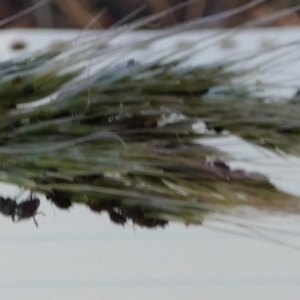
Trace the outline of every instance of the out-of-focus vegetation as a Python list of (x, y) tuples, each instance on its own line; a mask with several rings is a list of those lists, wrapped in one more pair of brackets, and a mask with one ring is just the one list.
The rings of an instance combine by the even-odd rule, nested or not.
[[(50, 2), (37, 10), (8, 24), (7, 27), (43, 27), (66, 28), (82, 28), (94, 17), (103, 10), (103, 15), (93, 24), (92, 28), (107, 28), (144, 4), (145, 8), (138, 16), (143, 16), (156, 13), (185, 1), (181, 0), (76, 0), (51, 0)], [(149, 25), (149, 28), (158, 28), (191, 19), (207, 15), (211, 15), (250, 2), (249, 0), (196, 0), (187, 7), (167, 16), (159, 22)], [(215, 23), (212, 27), (226, 27), (237, 26), (242, 23), (249, 20), (256, 19), (287, 7), (291, 7), (300, 4), (300, 0), (266, 0), (265, 3), (245, 13), (225, 21)], [(0, 19), (3, 19), (19, 12), (39, 2), (41, 0), (0, 0)], [(273, 26), (300, 25), (300, 16), (296, 11), (289, 15), (272, 22), (266, 25)]]
[[(14, 184), (32, 191), (42, 193), (59, 208), (67, 209), (74, 203), (86, 204), (95, 213), (107, 212), (112, 221), (121, 225), (130, 220), (135, 224), (150, 228), (163, 227), (173, 220), (189, 223), (201, 224), (205, 216), (216, 212), (226, 214), (240, 207), (245, 207), (272, 212), (299, 214), (299, 198), (279, 192), (263, 175), (231, 169), (227, 163), (228, 156), (215, 149), (196, 144), (195, 139), (225, 136), (229, 132), (253, 144), (281, 154), (286, 153), (300, 156), (299, 93), (293, 98), (280, 103), (265, 101), (256, 95), (246, 82), (236, 80), (247, 72), (228, 68), (239, 60), (230, 60), (194, 67), (183, 66), (196, 52), (195, 48), (185, 54), (183, 45), (172, 46), (172, 53), (155, 56), (149, 61), (135, 61), (125, 55), (164, 38), (187, 28), (181, 25), (166, 31), (156, 31), (157, 35), (116, 47), (108, 43), (113, 38), (128, 31), (128, 27), (107, 31), (102, 39), (87, 36), (85, 42), (56, 45), (35, 55), (1, 63), (0, 98), (0, 181)], [(157, 21), (137, 23), (131, 28), (159, 28), (195, 18), (198, 22), (192, 22), (195, 30), (200, 23), (198, 18), (244, 5), (233, 18), (210, 24), (214, 27), (236, 26), (247, 21), (262, 17), (283, 9), (282, 3), (267, 0), (262, 6), (245, 5), (249, 1), (212, 1), (196, 0), (183, 8), (164, 15), (162, 19), (157, 13), (178, 5), (181, 1), (154, 0), (142, 1), (137, 0), (117, 1), (52, 0), (40, 8), (12, 22), (8, 26), (29, 27), (73, 27), (82, 28), (91, 22), (94, 28), (106, 28), (116, 23), (145, 4), (135, 17), (150, 15)], [(15, 199), (0, 197), (0, 214), (19, 219), (34, 217), (40, 202), (32, 193), (29, 199), (18, 204)], [(14, 15), (40, 1), (0, 1), (3, 5), (2, 18)], [(299, 23), (295, 8), (289, 14), (269, 25), (295, 25)], [(194, 125), (200, 122), (204, 130), (196, 131)], [(298, 2), (286, 1), (284, 5), (293, 6)], [(22, 43), (16, 43), (13, 49), (20, 49)]]

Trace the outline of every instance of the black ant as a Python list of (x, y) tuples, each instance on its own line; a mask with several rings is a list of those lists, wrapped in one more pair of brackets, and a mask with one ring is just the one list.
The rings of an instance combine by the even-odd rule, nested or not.
[(142, 227), (153, 228), (160, 227), (164, 228), (168, 223), (168, 221), (162, 219), (150, 218), (145, 218), (141, 219), (137, 219), (132, 221), (134, 222), (132, 223), (137, 224)]
[(40, 212), (36, 212), (40, 204), (40, 200), (36, 197), (33, 197), (33, 193), (31, 193), (28, 200), (22, 201), (22, 202), (18, 204), (15, 199), (0, 197), (0, 212), (5, 215), (7, 216), (11, 216), (12, 219), (15, 223), (15, 217), (17, 217), (17, 221), (19, 221), (23, 219), (31, 218), (32, 217), (34, 221), (36, 226), (38, 227), (38, 225), (35, 219), (35, 215), (38, 214), (44, 214)]
[(116, 208), (117, 207), (112, 207), (111, 204), (105, 203), (96, 203), (90, 202), (86, 205), (93, 211), (97, 213), (102, 213), (100, 212), (106, 211), (107, 212), (109, 216), (111, 221), (115, 223), (120, 225), (124, 225), (127, 221), (127, 219), (126, 217), (122, 215), (121, 211), (117, 211)]
[(98, 203), (90, 202), (86, 204), (93, 212), (100, 213), (104, 211), (107, 211), (109, 209), (109, 205), (105, 203)]
[(168, 223), (168, 221), (162, 219), (150, 218), (145, 217), (145, 214), (141, 208), (127, 208), (125, 212), (125, 216), (126, 216), (132, 220), (134, 224), (137, 224), (142, 227), (152, 228), (161, 227), (165, 227)]
[(117, 213), (114, 209), (111, 209), (107, 210), (107, 211), (112, 222), (116, 223), (117, 224), (123, 225), (123, 227), (126, 222), (127, 222), (127, 218), (123, 216), (123, 215), (118, 212)]
[(144, 218), (144, 214), (141, 208), (137, 207), (133, 207), (129, 208), (126, 208), (124, 212), (125, 216), (133, 220), (143, 219)]
[(36, 197), (33, 196), (33, 193), (30, 193), (28, 200), (26, 200), (18, 204), (17, 205), (15, 209), (15, 216), (17, 216), (19, 221), (23, 219), (31, 218), (32, 217), (34, 221), (36, 226), (38, 227), (38, 224), (35, 218), (35, 215), (40, 214), (45, 215), (41, 212), (37, 212), (37, 210), (40, 204), (40, 199)]
[(72, 202), (62, 193), (54, 191), (54, 192), (47, 194), (46, 197), (48, 200), (49, 198), (51, 202), (55, 204), (55, 206), (56, 206), (61, 209), (67, 209), (71, 207), (72, 206)]

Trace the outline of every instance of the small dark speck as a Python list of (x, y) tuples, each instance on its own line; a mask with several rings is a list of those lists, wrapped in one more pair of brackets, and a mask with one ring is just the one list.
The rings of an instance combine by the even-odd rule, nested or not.
[(138, 64), (138, 62), (136, 60), (132, 59), (131, 59), (127, 61), (127, 66), (133, 66)]
[(27, 47), (27, 43), (26, 42), (21, 40), (16, 40), (18, 41), (14, 41), (10, 46), (10, 47), (12, 50), (16, 50), (16, 51), (25, 49)]

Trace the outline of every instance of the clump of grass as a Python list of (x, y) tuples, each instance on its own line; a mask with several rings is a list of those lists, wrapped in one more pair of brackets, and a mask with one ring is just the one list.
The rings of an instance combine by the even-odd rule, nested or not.
[[(231, 170), (226, 163), (226, 156), (214, 149), (194, 144), (195, 138), (210, 136), (213, 130), (215, 137), (226, 129), (253, 143), (273, 149), (279, 148), (290, 153), (299, 154), (298, 121), (298, 105), (296, 100), (280, 103), (267, 103), (235, 82), (242, 72), (230, 69), (228, 61), (188, 68), (183, 66), (184, 61), (193, 54), (181, 55), (180, 50), (145, 62), (122, 59), (125, 54), (144, 45), (148, 45), (163, 38), (210, 21), (211, 17), (203, 20), (191, 22), (158, 33), (153, 37), (126, 44), (118, 48), (108, 48), (107, 43), (116, 36), (144, 25), (161, 15), (159, 14), (134, 23), (123, 29), (118, 28), (105, 32), (99, 42), (93, 40), (58, 49), (50, 49), (29, 59), (2, 63), (0, 86), (0, 180), (46, 194), (55, 202), (57, 195), (65, 201), (61, 206), (67, 206), (71, 203), (83, 203), (95, 210), (108, 212), (112, 220), (121, 223), (129, 218), (141, 225), (154, 226), (165, 225), (168, 220), (176, 219), (186, 223), (200, 223), (206, 214), (216, 212), (227, 212), (234, 207), (247, 206), (273, 211), (298, 212), (297, 199), (276, 190), (264, 176)], [(209, 130), (197, 135), (193, 128), (193, 123), (202, 121)], [(217, 89), (219, 100), (209, 101)], [(242, 7), (246, 9), (260, 1), (255, 1)], [(133, 211), (139, 211), (139, 217), (132, 217)], [(230, 16), (231, 12), (218, 17)]]

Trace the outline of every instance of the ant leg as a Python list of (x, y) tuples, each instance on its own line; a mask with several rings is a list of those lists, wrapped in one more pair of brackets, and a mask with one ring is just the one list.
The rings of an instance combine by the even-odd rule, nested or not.
[(38, 224), (35, 218), (35, 216), (33, 216), (34, 224), (35, 222), (36, 227), (38, 227)]
[(42, 212), (36, 212), (32, 217), (35, 223), (36, 227), (38, 227), (38, 224), (35, 218), (35, 216), (38, 214), (40, 214), (44, 216), (46, 215)]

